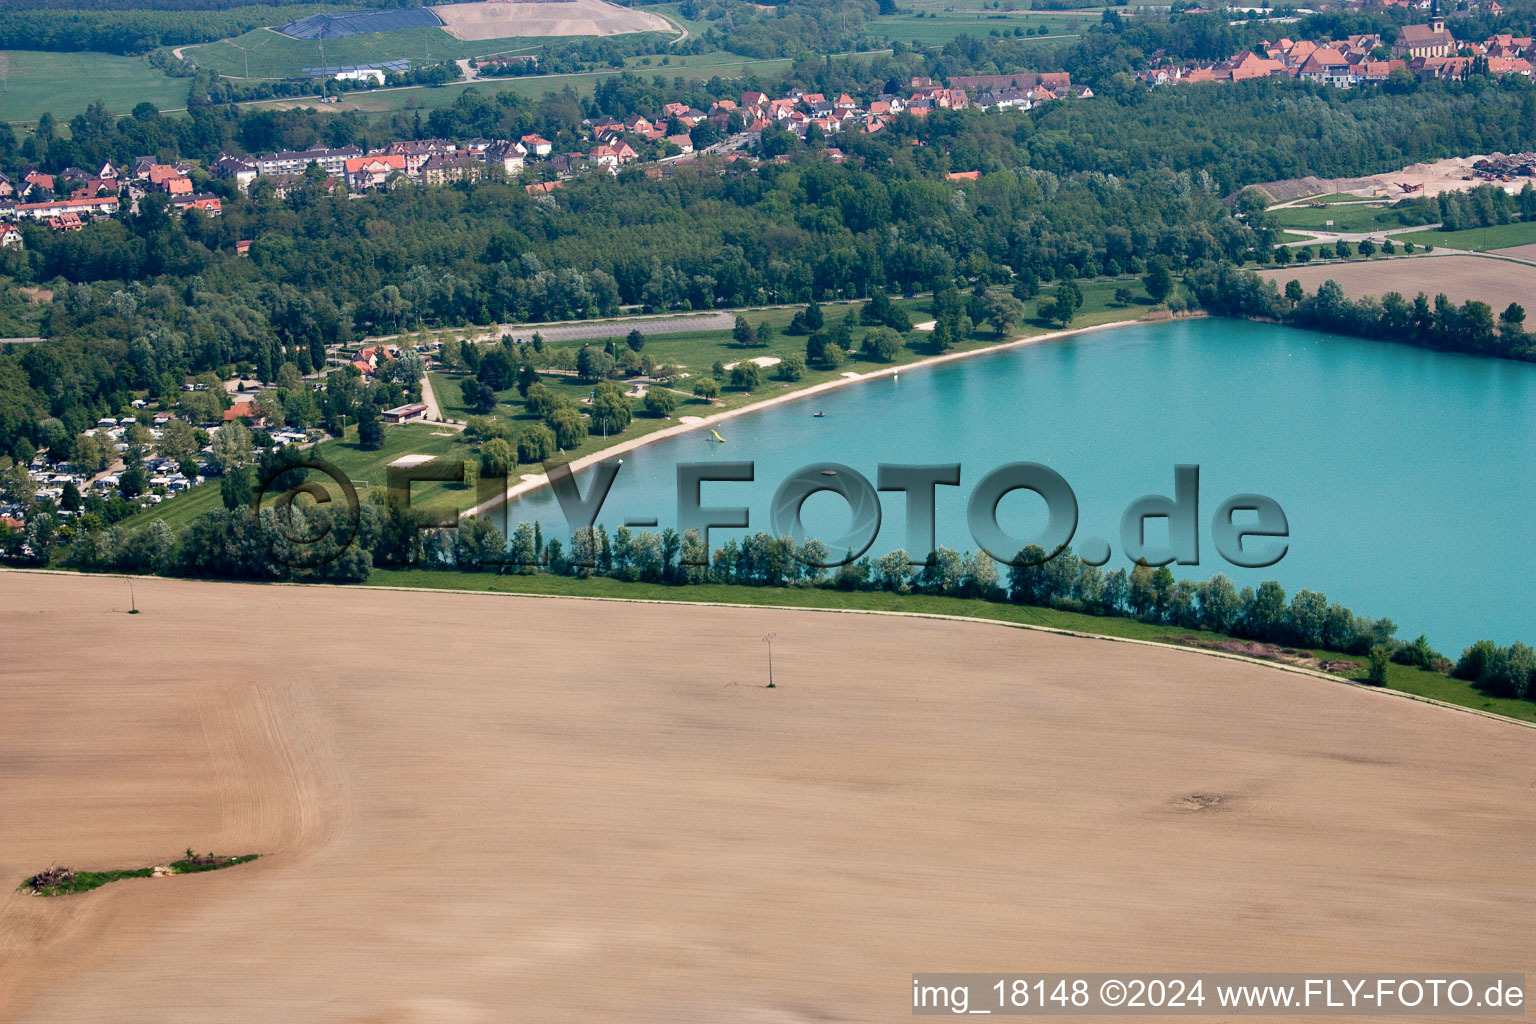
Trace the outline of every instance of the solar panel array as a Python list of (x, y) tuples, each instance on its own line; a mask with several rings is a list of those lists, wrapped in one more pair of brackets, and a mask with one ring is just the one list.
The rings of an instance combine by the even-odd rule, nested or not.
[(307, 74), (313, 77), (332, 77), (344, 72), (371, 70), (380, 70), (386, 72), (404, 72), (410, 70), (412, 62), (408, 59), (398, 59), (362, 65), (331, 66), (321, 67), (310, 67), (302, 69)]
[(275, 29), (279, 33), (293, 38), (310, 40), (339, 38), (353, 35), (410, 29), (440, 27), (445, 23), (427, 7), (387, 10), (368, 10), (314, 15), (288, 23)]

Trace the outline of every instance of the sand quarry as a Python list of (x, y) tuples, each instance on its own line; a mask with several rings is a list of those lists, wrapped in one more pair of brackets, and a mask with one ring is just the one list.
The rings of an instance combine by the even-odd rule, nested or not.
[[(1408, 258), (1263, 268), (1259, 272), (1283, 288), (1288, 281), (1297, 279), (1310, 294), (1327, 280), (1335, 280), (1349, 297), (1358, 298), (1368, 295), (1378, 297), (1395, 290), (1411, 302), (1421, 290), (1431, 299), (1442, 292), (1458, 303), (1476, 299), (1488, 303), (1496, 315), (1513, 302), (1528, 306), (1536, 299), (1536, 265), (1469, 254), (1431, 254)], [(1502, 250), (1513, 254), (1519, 250)]]
[(460, 39), (470, 41), (517, 37), (598, 36), (651, 31), (675, 34), (677, 29), (663, 17), (599, 0), (486, 0), (476, 3), (450, 4), (431, 8), (445, 23), (444, 30)]
[[(1413, 164), (1399, 170), (1357, 178), (1320, 178), (1312, 176), (1253, 185), (1277, 202), (1282, 202), (1336, 193), (1351, 193), (1364, 197), (1382, 197), (1394, 200), (1413, 194), (1434, 197), (1442, 193), (1467, 190), (1487, 181), (1475, 175), (1474, 166), (1479, 160), (1503, 158), (1504, 153), (1478, 154)], [(1518, 192), (1528, 179), (1519, 178), (1509, 182), (1494, 182), (1512, 194)], [(1405, 192), (1403, 185), (1416, 186), (1413, 193)], [(441, 14), (442, 8), (433, 8)]]
[[(0, 633), (5, 713), (0, 719), (0, 1017), (7, 1021), (221, 1022), (850, 1021), (906, 1019), (912, 970), (1535, 970), (1536, 960), (1536, 730), (1283, 671), (1185, 652), (969, 623), (827, 613), (139, 580), (133, 617), (125, 579), (3, 573)], [(29, 873), (56, 862), (82, 869), (157, 863), (185, 847), (264, 854), (258, 862), (212, 874), (119, 882), (85, 895), (44, 900), (10, 891)], [(774, 630), (777, 689), (764, 689), (763, 632)]]

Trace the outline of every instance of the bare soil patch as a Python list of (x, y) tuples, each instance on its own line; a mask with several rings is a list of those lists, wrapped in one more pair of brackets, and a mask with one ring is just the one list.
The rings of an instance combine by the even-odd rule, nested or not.
[(1536, 244), (1523, 245), (1493, 250), (1494, 255), (1511, 257), (1524, 260), (1536, 262)]
[(1192, 647), (1282, 663), (1346, 676), (1359, 671), (1362, 663), (1350, 660), (1318, 658), (1306, 651), (1282, 647), (1271, 643), (1236, 639), (1205, 639), (1192, 635), (1172, 636), (1159, 636), (1160, 641)]
[(1357, 298), (1369, 295), (1379, 297), (1390, 291), (1397, 291), (1410, 300), (1420, 291), (1432, 298), (1442, 292), (1455, 301), (1479, 300), (1489, 303), (1497, 313), (1515, 301), (1528, 306), (1536, 295), (1536, 267), (1472, 255), (1456, 254), (1307, 266), (1294, 265), (1282, 268), (1264, 268), (1260, 272), (1283, 288), (1288, 280), (1297, 279), (1309, 293), (1328, 280), (1335, 280), (1350, 297)]
[[(1536, 960), (1531, 730), (1309, 676), (1182, 651), (966, 623), (884, 616), (142, 579), (129, 617), (127, 581), (114, 578), (1, 573), (0, 874), (14, 884), (52, 862), (86, 870), (162, 862), (167, 846), (263, 852), (252, 864), (174, 879), (128, 878), (76, 899), (0, 895), (0, 1021), (439, 1021), (551, 1021), (888, 1021), (909, 1016), (912, 969), (1196, 970), (1487, 970)], [(773, 630), (775, 689), (767, 690), (763, 633)]]
[(520, 37), (579, 36), (602, 36), (625, 33), (652, 31), (675, 34), (673, 26), (660, 16), (597, 0), (560, 0), (556, 2), (519, 2), (515, 0), (487, 0), (479, 3), (448, 4), (430, 9), (445, 23), (445, 30), (464, 41)]
[[(1352, 193), (1365, 197), (1379, 196), (1394, 199), (1417, 193), (1433, 197), (1443, 192), (1467, 190), (1488, 180), (1475, 173), (1474, 165), (1481, 160), (1502, 158), (1504, 154), (1495, 153), (1443, 159), (1411, 165), (1400, 170), (1362, 177), (1326, 179), (1311, 176), (1264, 183), (1253, 186), (1279, 202), (1310, 196), (1340, 193)], [(1511, 182), (1495, 182), (1511, 192), (1519, 191), (1526, 179), (1519, 178)], [(1413, 187), (1412, 193), (1405, 189), (1404, 185)]]

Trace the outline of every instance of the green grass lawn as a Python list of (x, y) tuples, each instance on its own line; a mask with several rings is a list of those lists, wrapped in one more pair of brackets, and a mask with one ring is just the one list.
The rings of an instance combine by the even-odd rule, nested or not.
[(1391, 230), (1414, 225), (1404, 221), (1403, 216), (1407, 211), (1397, 211), (1385, 206), (1369, 205), (1334, 206), (1327, 208), (1292, 207), (1268, 211), (1268, 217), (1279, 227), (1357, 233)]
[[(711, 584), (680, 586), (624, 582), (598, 577), (584, 580), (546, 575), (500, 575), (448, 571), (375, 569), (366, 585), (642, 600), (880, 611), (958, 616), (1129, 639), (1160, 641), (1193, 637), (1204, 642), (1222, 639), (1219, 634), (1144, 623), (1129, 618), (1096, 616), (1078, 612), (973, 599), (867, 591), (848, 592), (808, 587), (773, 588)], [(1528, 722), (1536, 722), (1536, 702), (1490, 697), (1465, 682), (1416, 668), (1394, 664), (1389, 668), (1387, 688)], [(1354, 661), (1360, 670), (1345, 677), (1358, 681), (1364, 678), (1364, 659), (1313, 650), (1314, 655), (1337, 661)]]
[(141, 57), (126, 57), (94, 52), (74, 52), (68, 53), (12, 50), (0, 52), (0, 61), (5, 62), (4, 86), (0, 88), (0, 120), (15, 122), (34, 122), (46, 111), (63, 123), (86, 109), (93, 100), (102, 100), (113, 113), (128, 114), (137, 103), (148, 101), (159, 108), (185, 108), (191, 80), (167, 77)]
[(1367, 201), (1371, 198), (1347, 193), (1335, 193), (1326, 195), (1311, 197), (1306, 197), (1305, 202), (1336, 203), (1358, 203)]
[(1398, 241), (1410, 240), (1416, 243), (1475, 252), (1484, 252), (1536, 243), (1536, 223), (1516, 222), (1509, 224), (1453, 231), (1430, 230), (1395, 236)]
[(1061, 37), (1079, 34), (1088, 23), (1099, 21), (1099, 16), (1033, 11), (934, 11), (934, 17), (901, 14), (881, 16), (870, 20), (865, 27), (869, 38), (887, 41), (915, 42), (926, 45), (947, 43), (961, 35), (985, 37), (994, 32), (1011, 34), (1016, 28), (1024, 28), (1030, 35), (1023, 38), (1042, 38), (1033, 35), (1042, 25), (1050, 30), (1044, 38)]
[[(298, 40), (262, 27), (233, 38), (187, 48), (186, 54), (203, 67), (229, 77), (278, 78), (300, 76), (306, 67), (368, 64), (406, 58), (420, 64), (509, 52), (531, 52), (543, 45), (561, 40), (547, 37), (518, 37), (484, 40), (460, 40), (438, 27), (362, 34), (326, 40), (323, 62), (317, 40)], [(648, 32), (654, 52), (664, 52), (673, 37)]]
[[(469, 455), (469, 447), (456, 433), (452, 436), (436, 436), (446, 428), (426, 424), (416, 423), (385, 427), (385, 445), (377, 451), (364, 450), (356, 441), (356, 427), (348, 427), (347, 439), (324, 442), (316, 447), (315, 453), (334, 464), (354, 483), (363, 501), (369, 488), (387, 486), (387, 465), (407, 453), (440, 456)], [(213, 479), (124, 520), (125, 528), (135, 529), (161, 519), (174, 531), (180, 532), (202, 515), (222, 507), (219, 478)], [(413, 504), (431, 509), (470, 507), (471, 489), (439, 484), (418, 484), (413, 487)]]
[(681, 12), (682, 3), (663, 3), (657, 4), (635, 5), (634, 9), (659, 15), (666, 18), (685, 29), (689, 31), (689, 38), (701, 36), (710, 28), (713, 23), (706, 20), (692, 20), (683, 16)]

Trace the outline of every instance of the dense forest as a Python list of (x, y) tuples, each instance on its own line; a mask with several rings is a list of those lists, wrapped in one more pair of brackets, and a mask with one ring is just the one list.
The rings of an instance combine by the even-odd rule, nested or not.
[[(145, 9), (138, 4), (117, 9), (19, 9), (8, 3), (4, 18), (0, 18), (0, 49), (67, 51), (91, 51), (118, 54), (143, 54), (160, 47), (174, 47), (232, 37), (274, 23), (274, 8), (269, 5), (247, 3), (206, 9), (200, 7)], [(290, 20), (318, 13), (349, 9), (344, 5), (309, 2), (284, 6), (280, 17)]]

